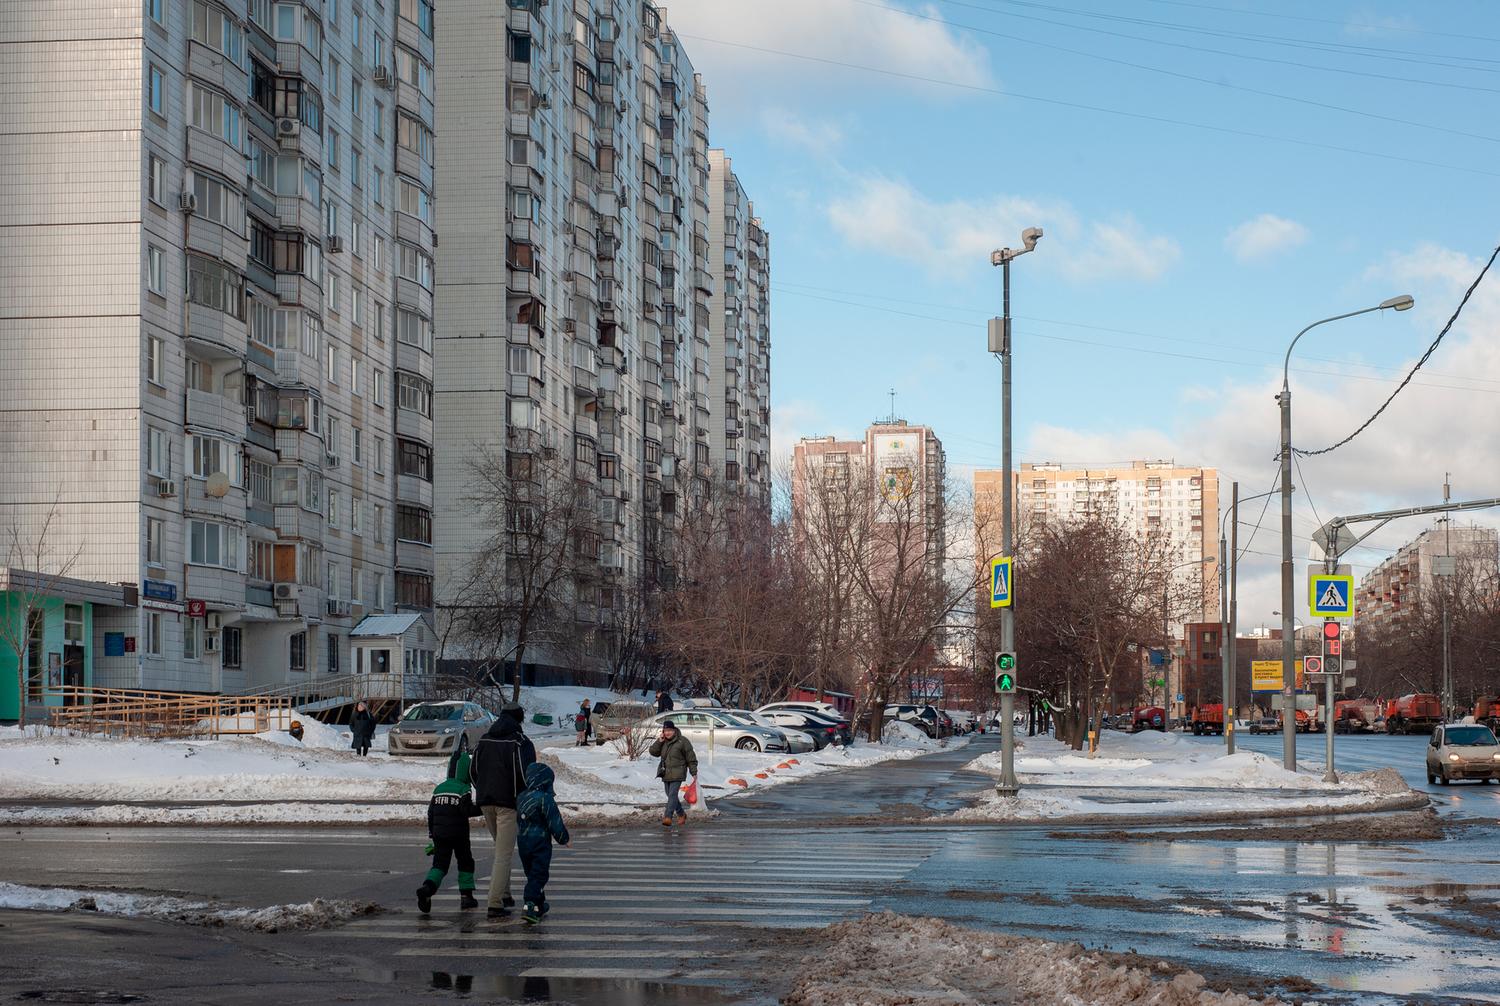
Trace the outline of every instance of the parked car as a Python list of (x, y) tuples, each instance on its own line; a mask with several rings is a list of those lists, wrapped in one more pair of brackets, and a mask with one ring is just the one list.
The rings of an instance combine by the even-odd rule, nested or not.
[(646, 727), (654, 737), (659, 733), (661, 723), (669, 719), (693, 744), (700, 752), (712, 741), (715, 745), (732, 747), (747, 751), (786, 752), (786, 740), (779, 730), (742, 722), (727, 715), (721, 709), (689, 708), (657, 714), (647, 721)]
[(1269, 734), (1282, 732), (1282, 725), (1279, 719), (1272, 717), (1264, 717), (1251, 722), (1249, 730), (1250, 734)]
[(495, 720), (494, 716), (477, 703), (463, 701), (422, 702), (408, 709), (388, 733), (388, 752), (393, 755), (448, 755), (457, 750), (468, 750), (482, 738)]
[(831, 743), (842, 743), (845, 735), (838, 724), (810, 713), (793, 710), (767, 710), (757, 714), (784, 729), (807, 734), (815, 744), (815, 750), (820, 750)]
[(770, 718), (753, 711), (738, 709), (727, 709), (720, 711), (724, 715), (754, 725), (776, 731), (782, 735), (786, 742), (786, 751), (791, 754), (799, 754), (814, 751), (821, 747), (810, 734), (790, 726), (779, 724)]
[(812, 701), (805, 702), (799, 701), (785, 701), (766, 704), (758, 708), (757, 712), (765, 712), (769, 710), (797, 710), (810, 712), (839, 719), (846, 718), (832, 703)]
[(826, 725), (834, 728), (833, 743), (847, 746), (854, 744), (853, 725), (849, 719), (841, 715), (828, 715), (817, 713), (806, 714), (813, 723), (819, 726)]
[(1434, 729), (1426, 754), (1426, 773), (1428, 784), (1438, 781), (1447, 786), (1453, 779), (1476, 779), (1482, 783), (1491, 778), (1500, 783), (1500, 743), (1489, 726), (1480, 724), (1446, 724)]
[(618, 700), (606, 704), (602, 715), (596, 705), (593, 720), (594, 735), (598, 745), (617, 739), (633, 727), (644, 724), (656, 714), (655, 704), (629, 700)]

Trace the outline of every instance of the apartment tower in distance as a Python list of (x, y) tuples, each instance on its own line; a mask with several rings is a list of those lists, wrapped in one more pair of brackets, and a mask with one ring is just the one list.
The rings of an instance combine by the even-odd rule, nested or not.
[[(431, 606), (431, 421), (433, 10), (428, 0), (290, 2), (171, 0), (110, 4), (68, 0), (0, 20), (0, 39), (15, 88), (2, 125), (7, 183), (0, 338), (7, 351), (0, 436), (9, 487), (0, 520), (31, 539), (51, 513), (48, 551), (77, 558), (71, 577), (125, 586), (116, 606), (97, 606), (79, 637), (89, 650), (84, 684), (211, 692), (297, 682), (357, 669), (368, 654), (350, 636), (370, 614), (425, 611)], [(369, 653), (368, 670), (385, 670), (394, 658), (420, 670), (433, 663), (430, 632), (421, 646)]]
[[(1099, 511), (1119, 516), (1139, 536), (1162, 534), (1178, 548), (1176, 562), (1189, 563), (1214, 558), (1197, 569), (1189, 567), (1177, 573), (1200, 600), (1192, 611), (1175, 612), (1175, 622), (1219, 621), (1218, 567), (1218, 479), (1216, 469), (1175, 465), (1171, 460), (1137, 460), (1126, 467), (1076, 468), (1050, 463), (1023, 463), (1013, 473), (1014, 515), (1018, 525), (1035, 518), (1064, 519)], [(978, 470), (974, 476), (976, 526), (987, 541), (1000, 541), (1003, 476), (1001, 470)]]
[(651, 591), (671, 579), (673, 535), (688, 501), (720, 482), (755, 488), (767, 505), (768, 241), (724, 159), (710, 151), (706, 91), (660, 9), (648, 2), (620, 4), (596, 0), (451, 0), (438, 16), (439, 249), (436, 332), (437, 453), (453, 452), (438, 469), (437, 557), (439, 605), (462, 603), (461, 578), (489, 534), (457, 502), (473, 482), (469, 459), (541, 452), (566, 459), (598, 504), (598, 562), (572, 582), (573, 638), (587, 641), (582, 654), (533, 640), (527, 650), (528, 671), (601, 665), (627, 591)]

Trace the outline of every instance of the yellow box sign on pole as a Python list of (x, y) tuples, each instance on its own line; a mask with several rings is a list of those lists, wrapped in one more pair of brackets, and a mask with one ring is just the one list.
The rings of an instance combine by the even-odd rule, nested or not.
[(991, 608), (1011, 607), (1014, 590), (1013, 573), (1013, 558), (1008, 556), (1001, 556), (992, 560), (990, 568), (991, 592)]
[[(1283, 662), (1279, 660), (1256, 660), (1251, 663), (1252, 677), (1252, 691), (1281, 691), (1285, 686), (1283, 671)], [(1296, 658), (1294, 666), (1296, 689), (1301, 690), (1303, 686), (1303, 662), (1301, 658)]]

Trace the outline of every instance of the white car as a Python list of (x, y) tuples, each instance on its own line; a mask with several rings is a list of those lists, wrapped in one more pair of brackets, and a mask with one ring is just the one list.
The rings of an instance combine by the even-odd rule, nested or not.
[(780, 733), (786, 741), (786, 751), (791, 754), (799, 754), (814, 751), (817, 746), (812, 737), (804, 732), (776, 722), (769, 717), (753, 711), (737, 709), (715, 710), (726, 716)]
[(1429, 785), (1438, 780), (1445, 785), (1456, 779), (1476, 779), (1482, 783), (1491, 778), (1500, 783), (1500, 746), (1494, 733), (1486, 724), (1446, 724), (1434, 729), (1426, 754), (1426, 774)]
[(786, 752), (786, 738), (779, 730), (766, 728), (725, 715), (723, 709), (689, 708), (660, 713), (646, 722), (645, 727), (652, 738), (659, 736), (661, 724), (668, 720), (701, 752), (710, 744), (754, 752)]
[(767, 704), (758, 708), (756, 712), (763, 713), (779, 710), (787, 710), (813, 713), (831, 718), (838, 723), (849, 719), (833, 705), (826, 702), (811, 702), (787, 701)]

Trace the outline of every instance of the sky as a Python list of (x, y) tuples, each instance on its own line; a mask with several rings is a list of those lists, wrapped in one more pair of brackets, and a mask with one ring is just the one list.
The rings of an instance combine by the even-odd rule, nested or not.
[[(772, 433), (778, 455), (803, 435), (852, 435), (891, 411), (937, 430), (955, 480), (1000, 463), (1000, 364), (986, 352), (986, 319), (1001, 312), (1001, 277), (988, 255), (1038, 225), (1045, 238), (1013, 267), (1015, 459), (1101, 466), (1154, 457), (1217, 468), (1224, 499), (1236, 479), (1244, 497), (1270, 490), (1277, 473), (1279, 364), (1303, 326), (1410, 292), (1414, 310), (1377, 312), (1315, 328), (1299, 344), (1291, 363), (1294, 445), (1311, 451), (1339, 442), (1372, 415), (1436, 338), (1500, 241), (1500, 6), (1476, 0), (1425, 3), (1265, 0), (671, 0), (666, 13), (708, 89), (712, 144), (724, 147), (771, 235)], [(1311, 532), (1332, 515), (1438, 502), (1449, 471), (1454, 499), (1500, 498), (1500, 266), (1496, 266), (1416, 377), (1364, 433), (1331, 453), (1300, 459), (1294, 508), (1295, 556), (1308, 558)], [(1241, 506), (1240, 626), (1271, 623), (1279, 604), (1279, 509), (1263, 500)], [(1388, 525), (1349, 557), (1359, 576), (1432, 522), (1419, 517)], [(1494, 525), (1500, 510), (1459, 518)]]

